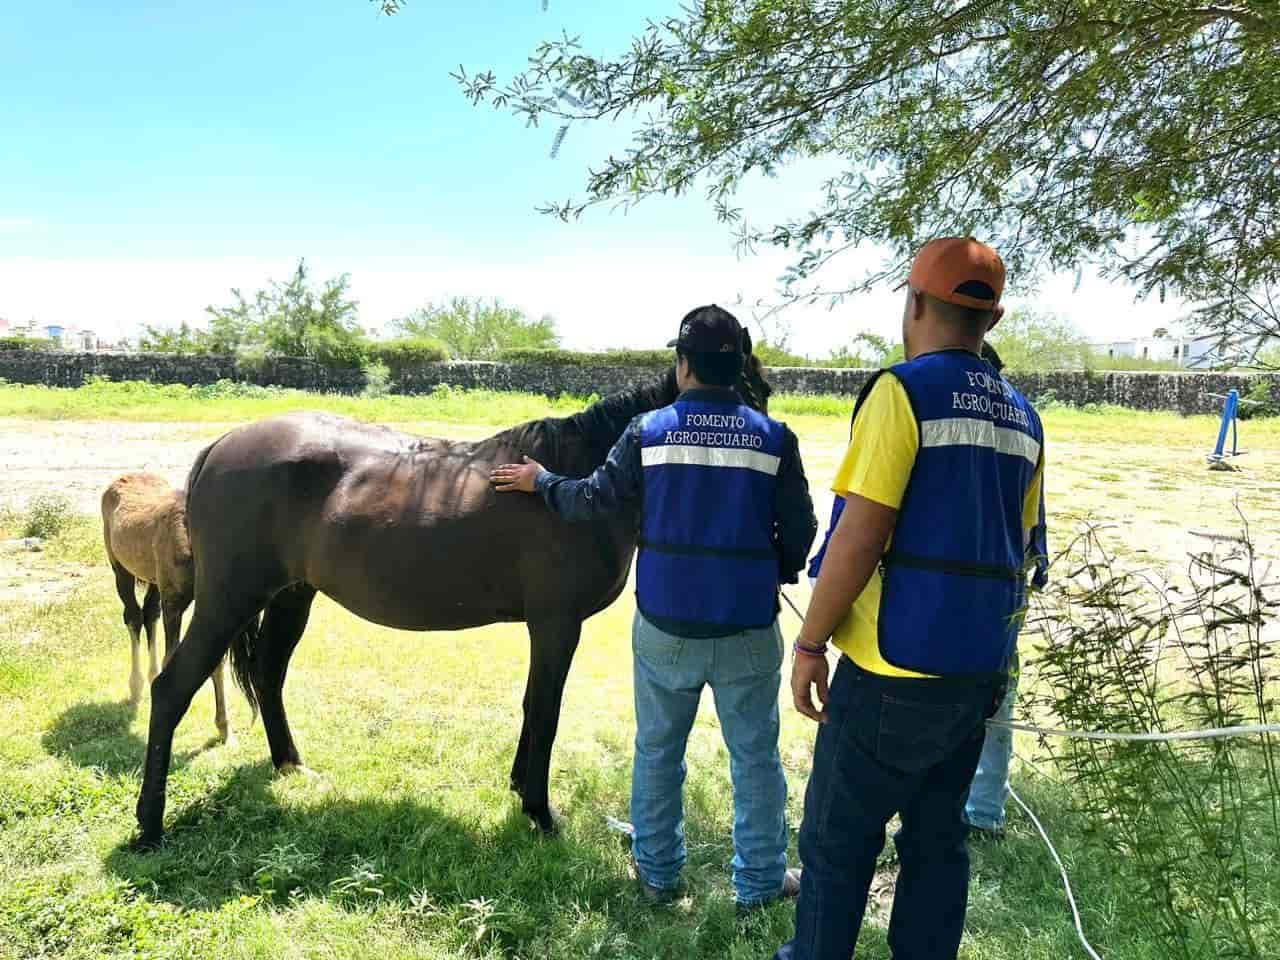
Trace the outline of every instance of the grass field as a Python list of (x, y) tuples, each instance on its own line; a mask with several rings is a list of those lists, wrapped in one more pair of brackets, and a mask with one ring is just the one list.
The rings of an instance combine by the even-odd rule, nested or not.
[[(626, 818), (632, 722), (629, 650), (630, 597), (589, 621), (569, 682), (552, 771), (552, 797), (566, 817), (563, 837), (550, 842), (534, 836), (506, 787), (527, 663), (527, 636), (519, 624), (450, 634), (410, 634), (369, 626), (321, 597), (290, 672), (287, 697), (299, 749), (320, 779), (274, 778), (262, 732), (236, 694), (231, 705), (237, 743), (213, 746), (212, 693), (202, 689), (177, 735), (168, 804), (169, 845), (149, 857), (128, 852), (146, 727), (146, 702), (136, 716), (126, 707), (128, 643), (93, 523), (86, 519), (71, 523), (45, 553), (9, 558), (8, 577), (80, 575), (52, 601), (0, 600), (0, 957), (438, 958), (768, 958), (791, 930), (791, 908), (780, 905), (743, 922), (736, 918), (728, 878), (731, 815), (727, 759), (709, 702), (704, 702), (689, 748), (687, 896), (672, 909), (644, 908), (626, 876), (626, 851), (604, 825), (608, 815)], [(1244, 473), (1208, 473), (1202, 460), (1216, 430), (1211, 418), (1053, 410), (1047, 412), (1050, 526), (1060, 531), (1081, 515), (1117, 524), (1108, 534), (1127, 562), (1176, 568), (1193, 542), (1188, 527), (1234, 528), (1234, 504), (1247, 514), (1264, 553), (1275, 556), (1280, 524), (1280, 421), (1243, 424)], [(0, 386), (0, 434), (56, 438), (54, 420), (171, 421), (202, 442), (232, 423), (298, 407), (319, 407), (435, 433), (469, 436), (553, 409), (542, 397), (446, 392), (424, 398), (339, 399), (278, 391), (239, 396), (103, 383), (75, 392)], [(1015, 810), (1005, 842), (975, 844), (971, 909), (962, 957), (974, 960), (1081, 957), (1055, 869), (1027, 820)], [(1014, 785), (1044, 820), (1068, 864), (1090, 938), (1108, 960), (1164, 960), (1165, 950), (1144, 940), (1134, 919), (1145, 909), (1122, 858), (1101, 856), (1085, 838), (1100, 827), (1079, 817), (1050, 765), (1019, 765)], [(796, 428), (821, 513), (829, 501), (820, 493), (842, 450), (848, 399), (782, 399), (773, 408)], [(814, 728), (787, 708), (782, 733), (793, 829), (798, 823)], [(887, 958), (884, 927), (894, 865), (887, 855), (860, 957)], [(1280, 943), (1280, 919), (1273, 910), (1261, 941)], [(1263, 879), (1280, 904), (1280, 870)], [(1035, 742), (1018, 742), (1019, 755), (1037, 757)], [(567, 398), (553, 408), (566, 413), (581, 403)]]

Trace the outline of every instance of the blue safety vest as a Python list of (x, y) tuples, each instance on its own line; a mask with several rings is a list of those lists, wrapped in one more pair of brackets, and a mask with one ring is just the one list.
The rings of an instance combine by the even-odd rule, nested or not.
[(960, 349), (923, 355), (890, 368), (906, 389), (919, 427), (919, 447), (881, 572), (883, 580), (878, 622), (880, 652), (886, 663), (935, 676), (1002, 672), (1014, 648), (1025, 603), (1023, 505), (1041, 455), (1043, 432), (1039, 417), (1026, 399), (980, 357)]
[[(1045, 498), (1043, 488), (1040, 499), (1038, 523), (1031, 531), (1030, 543), (1027, 549), (1027, 557), (1032, 563), (1031, 585), (1039, 589), (1044, 587), (1048, 581), (1049, 560), (1047, 542), (1047, 525), (1045, 517)], [(810, 580), (817, 581), (830, 541), (846, 505), (846, 499), (838, 494), (833, 501), (829, 522), (820, 547), (811, 559), (807, 574)], [(860, 393), (855, 405), (850, 425), (850, 441), (853, 434), (853, 422), (872, 384), (877, 377), (872, 377)]]
[(714, 635), (770, 625), (775, 620), (780, 561), (774, 546), (775, 490), (788, 435), (785, 426), (727, 396), (724, 400), (683, 396), (671, 405), (644, 415), (640, 425), (644, 487), (637, 575), (637, 604), (643, 615), (674, 633), (690, 630), (690, 635)]

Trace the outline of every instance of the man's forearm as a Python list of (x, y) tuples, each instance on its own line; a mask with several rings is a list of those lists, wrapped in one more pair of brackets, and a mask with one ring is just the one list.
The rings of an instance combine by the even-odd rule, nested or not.
[(578, 480), (566, 477), (544, 470), (539, 476), (536, 482), (536, 491), (552, 511), (562, 518), (571, 522), (579, 522), (591, 519), (602, 505), (592, 494), (590, 479)]

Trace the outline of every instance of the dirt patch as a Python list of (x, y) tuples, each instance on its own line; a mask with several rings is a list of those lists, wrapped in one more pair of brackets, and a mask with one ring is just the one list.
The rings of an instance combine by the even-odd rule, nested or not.
[(69, 497), (78, 513), (97, 514), (102, 492), (114, 478), (128, 471), (147, 470), (160, 474), (176, 485), (182, 485), (199, 450), (226, 430), (225, 425), (207, 425), (65, 421), (0, 420), (0, 462), (5, 466), (0, 477), (0, 508), (22, 510), (34, 495), (57, 493)]
[(39, 604), (52, 602), (68, 594), (80, 585), (86, 575), (93, 572), (92, 568), (82, 564), (49, 562), (41, 553), (22, 552), (18, 553), (0, 553), (0, 604), (13, 603)]

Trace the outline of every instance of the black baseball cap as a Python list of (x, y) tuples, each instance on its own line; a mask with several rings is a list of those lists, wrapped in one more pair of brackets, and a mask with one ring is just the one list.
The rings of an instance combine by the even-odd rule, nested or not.
[(744, 350), (742, 327), (734, 316), (719, 306), (713, 304), (696, 308), (685, 315), (682, 320), (678, 337), (668, 343), (668, 347), (676, 347), (682, 354), (701, 353), (707, 354), (728, 353), (743, 354)]

